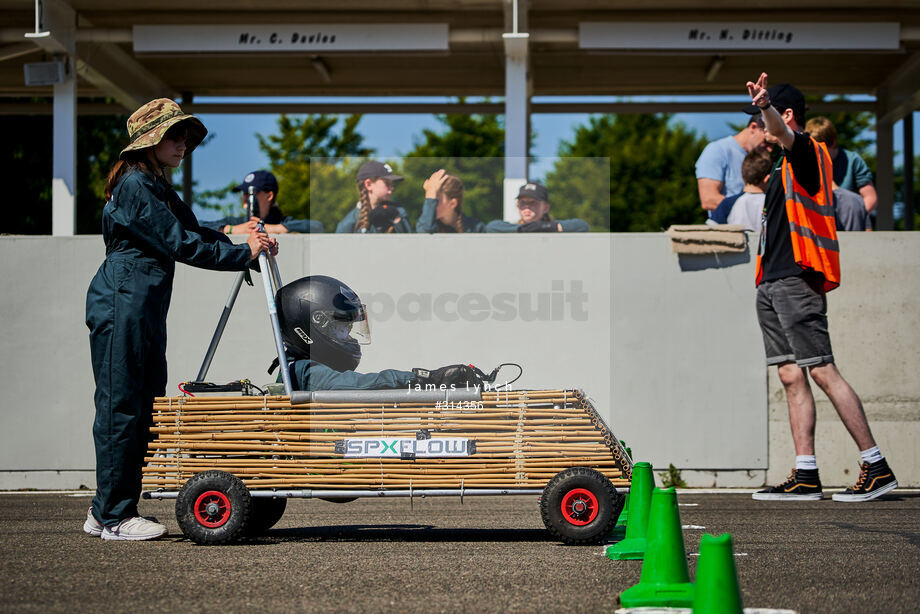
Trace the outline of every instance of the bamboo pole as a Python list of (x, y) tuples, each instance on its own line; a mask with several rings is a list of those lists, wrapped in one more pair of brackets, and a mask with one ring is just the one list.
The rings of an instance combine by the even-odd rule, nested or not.
[[(483, 392), (481, 403), (315, 403), (292, 405), (286, 396), (157, 398), (151, 431), (155, 435), (144, 471), (144, 486), (180, 485), (193, 474), (209, 468), (222, 468), (241, 477), (247, 484), (333, 488), (360, 485), (376, 488), (412, 484), (420, 486), (433, 484), (456, 488), (460, 479), (469, 487), (485, 484), (503, 488), (524, 484), (544, 485), (556, 473), (573, 466), (595, 467), (613, 480), (623, 481), (622, 462), (608, 432), (580, 392), (569, 390)], [(346, 459), (335, 453), (335, 443), (351, 438), (414, 438), (425, 428), (435, 437), (466, 438), (477, 442), (474, 456), (457, 458), (368, 458)]]

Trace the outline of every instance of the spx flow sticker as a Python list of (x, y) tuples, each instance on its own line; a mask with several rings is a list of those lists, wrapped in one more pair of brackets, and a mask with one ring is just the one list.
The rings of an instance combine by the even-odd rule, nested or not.
[(359, 438), (347, 439), (335, 443), (335, 452), (342, 455), (346, 458), (426, 458), (467, 457), (475, 454), (475, 441), (465, 438), (446, 438), (442, 437), (422, 438)]

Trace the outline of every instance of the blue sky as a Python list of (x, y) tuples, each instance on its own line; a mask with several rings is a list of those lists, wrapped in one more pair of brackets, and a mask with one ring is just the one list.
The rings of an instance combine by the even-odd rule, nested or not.
[[(194, 174), (198, 190), (222, 188), (232, 181), (239, 182), (250, 171), (268, 166), (268, 160), (258, 148), (257, 133), (266, 135), (275, 133), (277, 114), (202, 114), (200, 117), (213, 137), (195, 156)], [(394, 114), (364, 114), (357, 130), (365, 136), (365, 144), (377, 150), (378, 157), (391, 158), (408, 153), (421, 138), (423, 129), (441, 130), (441, 124), (431, 114), (392, 115)], [(531, 154), (537, 158), (546, 158), (555, 156), (562, 141), (572, 138), (575, 127), (585, 123), (591, 115), (583, 113), (562, 114), (533, 114), (531, 121), (536, 136)], [(731, 134), (730, 122), (738, 123), (741, 113), (678, 113), (672, 118), (711, 140)], [(895, 149), (900, 150), (902, 146), (902, 126), (899, 122), (895, 127)], [(914, 129), (914, 143), (920, 142), (920, 113), (915, 113)], [(198, 210), (197, 213), (203, 220), (219, 216), (218, 212)], [(533, 178), (539, 178), (546, 169), (538, 163), (532, 170)], [(218, 100), (199, 99), (195, 102), (217, 102)], [(739, 108), (745, 102), (739, 97)], [(720, 101), (735, 99), (721, 97)]]

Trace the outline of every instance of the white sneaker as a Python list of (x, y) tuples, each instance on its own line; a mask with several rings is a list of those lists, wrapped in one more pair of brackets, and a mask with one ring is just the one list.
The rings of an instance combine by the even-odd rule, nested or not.
[(96, 520), (92, 513), (92, 506), (88, 510), (86, 518), (83, 527), (84, 532), (93, 537), (98, 537), (102, 534), (104, 527), (98, 520)]
[(103, 540), (128, 541), (136, 541), (157, 539), (167, 533), (167, 528), (163, 525), (138, 516), (122, 520), (119, 524), (112, 527), (105, 526), (100, 536)]

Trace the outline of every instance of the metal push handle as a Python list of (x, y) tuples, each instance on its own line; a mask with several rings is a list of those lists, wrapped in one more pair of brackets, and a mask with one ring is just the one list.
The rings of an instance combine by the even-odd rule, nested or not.
[[(277, 266), (274, 257), (264, 252), (260, 252), (259, 257), (260, 270), (275, 342), (282, 380), (286, 395), (291, 396), (293, 389), (291, 382), (286, 353), (281, 335), (280, 324), (277, 313), (273, 283), (276, 279), (280, 286), (280, 277), (277, 272)], [(259, 230), (264, 232), (264, 224), (260, 221)]]

